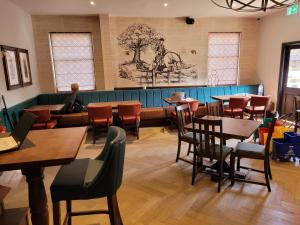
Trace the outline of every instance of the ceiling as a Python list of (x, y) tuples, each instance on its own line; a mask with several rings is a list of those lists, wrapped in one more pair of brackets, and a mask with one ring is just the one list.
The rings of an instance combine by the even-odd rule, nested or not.
[[(102, 14), (109, 14), (113, 16), (147, 17), (181, 17), (185, 16), (198, 17), (261, 17), (269, 14), (272, 12), (262, 13), (240, 13), (225, 9), (220, 8), (216, 6), (209, 0), (94, 0), (95, 4), (94, 6), (90, 5), (90, 0), (10, 0), (33, 15), (77, 15)], [(164, 7), (164, 3), (168, 3), (168, 7)]]

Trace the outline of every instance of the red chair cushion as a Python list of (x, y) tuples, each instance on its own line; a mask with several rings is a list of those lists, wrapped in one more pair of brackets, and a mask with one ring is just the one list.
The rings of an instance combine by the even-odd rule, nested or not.
[(57, 125), (57, 120), (53, 119), (46, 123), (35, 123), (33, 124), (31, 129), (35, 130), (44, 129), (52, 129), (56, 127)]
[(0, 133), (6, 133), (7, 131), (6, 127), (4, 126), (0, 126)]
[(113, 122), (113, 117), (109, 117), (111, 118), (106, 119), (108, 118), (98, 118), (94, 119), (94, 124), (97, 126), (102, 126), (111, 125)]
[(246, 106), (245, 108), (245, 112), (253, 114), (263, 114), (264, 112), (265, 107), (263, 106), (255, 106), (253, 111), (253, 107), (251, 106)]
[(233, 108), (232, 112), (231, 113), (231, 108), (227, 106), (228, 107), (224, 107), (223, 111), (224, 115), (232, 115), (232, 113), (235, 115), (241, 115), (239, 114), (243, 113), (243, 109), (239, 108)]
[(124, 117), (120, 118), (122, 120), (123, 124), (132, 124), (139, 123), (140, 121), (140, 116), (122, 116)]

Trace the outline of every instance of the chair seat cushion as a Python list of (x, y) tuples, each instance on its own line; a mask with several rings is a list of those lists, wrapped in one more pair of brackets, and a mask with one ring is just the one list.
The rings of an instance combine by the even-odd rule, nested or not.
[(84, 159), (78, 159), (67, 165), (63, 165), (58, 172), (51, 186), (51, 191), (52, 199), (56, 201), (60, 200), (77, 199), (84, 199), (84, 194), (89, 184), (94, 180), (101, 169), (103, 165), (103, 161), (99, 160), (94, 160), (86, 158)]
[(255, 144), (253, 143), (239, 142), (236, 147), (234, 154), (235, 156), (243, 158), (244, 158), (263, 159), (265, 156), (265, 146), (263, 145)]
[(254, 107), (254, 111), (252, 106), (246, 106), (244, 111), (247, 113), (250, 113), (263, 114), (264, 112), (265, 107), (263, 106), (258, 106)]
[[(194, 139), (193, 132), (189, 132), (185, 133), (185, 134), (181, 136), (181, 140), (189, 143), (193, 143), (194, 141)], [(197, 143), (200, 143), (199, 133), (198, 135), (197, 133)], [(204, 141), (204, 136), (203, 139)]]
[(136, 124), (136, 122), (139, 123), (140, 121), (140, 116), (124, 116), (120, 117), (120, 119), (121, 120), (123, 124)]
[(233, 108), (232, 112), (230, 107), (224, 107), (223, 111), (225, 115), (231, 115), (233, 113), (235, 115), (241, 115), (239, 114), (243, 113), (243, 109), (241, 108)]
[(57, 121), (56, 119), (52, 119), (54, 120), (49, 120), (51, 121), (47, 122), (47, 125), (45, 122), (41, 123), (35, 123), (33, 124), (31, 129), (35, 130), (42, 129), (52, 129), (56, 127), (57, 125)]
[[(215, 147), (215, 151), (213, 155), (213, 145), (211, 144), (209, 149), (204, 151), (203, 153), (203, 157), (210, 158), (212, 155), (212, 158), (217, 160), (220, 159), (220, 145), (216, 144)], [(222, 159), (224, 160), (233, 150), (233, 148), (223, 145), (222, 148)], [(203, 149), (205, 149), (204, 147)]]

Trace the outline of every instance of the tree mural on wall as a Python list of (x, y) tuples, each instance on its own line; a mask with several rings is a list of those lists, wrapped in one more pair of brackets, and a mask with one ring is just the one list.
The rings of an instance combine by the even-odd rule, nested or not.
[(148, 46), (152, 46), (153, 47), (157, 41), (161, 38), (160, 34), (150, 27), (144, 24), (134, 24), (130, 26), (118, 37), (118, 39), (119, 45), (130, 51), (134, 51), (134, 55), (132, 61), (132, 62), (138, 64), (142, 62), (141, 59), (141, 51), (145, 51)]
[[(137, 81), (138, 84), (145, 85), (151, 84), (155, 85), (159, 83), (163, 84), (178, 83), (184, 83), (186, 78), (197, 79), (197, 71), (192, 68), (196, 65), (189, 65), (184, 63), (179, 53), (166, 49), (165, 44), (165, 40), (162, 34), (156, 32), (156, 30), (145, 24), (132, 24), (123, 32), (117, 38), (119, 46), (125, 49), (128, 56), (133, 54), (131, 61), (125, 61), (119, 65), (119, 76), (122, 78)], [(149, 50), (155, 55), (153, 59), (147, 62), (142, 59), (141, 54), (142, 52), (147, 54)]]

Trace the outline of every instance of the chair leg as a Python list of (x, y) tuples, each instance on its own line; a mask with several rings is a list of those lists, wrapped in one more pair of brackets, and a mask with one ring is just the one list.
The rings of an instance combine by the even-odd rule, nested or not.
[(136, 134), (138, 141), (139, 139), (139, 125), (137, 123), (136, 128)]
[(96, 129), (94, 127), (93, 132), (93, 144), (95, 144), (96, 138)]
[(270, 160), (266, 160), (269, 162), (267, 162), (268, 166), (268, 171), (269, 177), (272, 181), (272, 176), (270, 164)]
[(60, 225), (61, 223), (60, 207), (60, 202), (54, 202), (52, 203), (53, 207), (53, 225)]
[(191, 151), (191, 143), (189, 143), (189, 145), (187, 155), (189, 155)]
[(72, 220), (71, 213), (72, 211), (71, 202), (72, 201), (68, 200), (67, 199), (66, 204), (67, 217), (68, 221), (67, 224), (70, 225), (72, 225)]
[(123, 225), (122, 218), (121, 218), (116, 194), (107, 197), (108, 206), (110, 221), (111, 225)]
[(181, 146), (181, 141), (179, 137), (178, 139), (178, 149), (177, 152), (176, 161), (177, 163), (180, 156)]
[(230, 160), (230, 172), (231, 186), (233, 186), (235, 181), (234, 182), (235, 168), (235, 156), (232, 154), (231, 153)]
[(237, 171), (240, 171), (240, 162), (241, 158), (239, 157), (238, 156), (237, 163)]
[(223, 179), (223, 159), (220, 160), (219, 172), (218, 187), (218, 194), (221, 190), (221, 187)]
[(264, 160), (264, 172), (266, 183), (267, 189), (268, 187), (268, 192), (271, 192), (271, 189), (269, 181), (269, 176), (268, 172), (269, 168), (268, 170), (268, 164), (267, 160)]
[(192, 179), (192, 185), (194, 185), (195, 181), (197, 166), (197, 162), (196, 157), (197, 157), (195, 152), (194, 151), (193, 158), (193, 164)]

